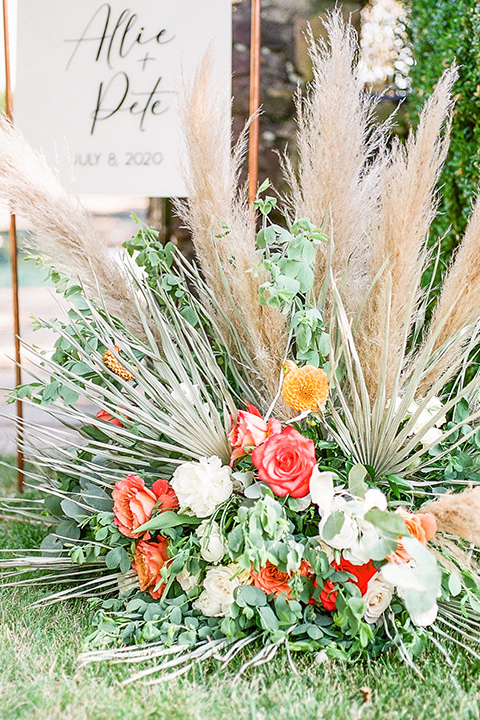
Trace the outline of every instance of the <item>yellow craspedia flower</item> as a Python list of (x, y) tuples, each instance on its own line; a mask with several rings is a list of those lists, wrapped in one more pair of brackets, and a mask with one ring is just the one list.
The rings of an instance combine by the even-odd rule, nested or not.
[(283, 367), (285, 376), (282, 387), (282, 396), (289, 407), (296, 411), (300, 412), (308, 410), (318, 411), (319, 406), (324, 406), (328, 395), (329, 387), (327, 377), (324, 371), (311, 365), (307, 365), (299, 367), (291, 361), (287, 361)]

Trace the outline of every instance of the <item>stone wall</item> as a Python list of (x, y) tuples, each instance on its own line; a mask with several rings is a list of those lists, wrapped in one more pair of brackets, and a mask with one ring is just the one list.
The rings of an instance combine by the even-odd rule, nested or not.
[[(273, 184), (281, 190), (282, 184), (278, 169), (278, 158), (275, 151), (282, 153), (287, 145), (293, 155), (295, 145), (294, 94), (299, 83), (303, 85), (312, 76), (305, 37), (308, 22), (316, 35), (322, 34), (323, 28), (320, 17), (328, 10), (334, 8), (336, 3), (318, 0), (262, 0), (261, 67), (261, 95), (262, 113), (260, 123), (259, 181), (269, 177)], [(239, 132), (248, 116), (249, 104), (249, 57), (251, 0), (238, 0), (234, 3), (233, 38), (234, 44), (233, 57), (234, 133)], [(353, 25), (360, 26), (360, 11), (365, 2), (345, 2), (343, 6), (343, 14), (352, 18)]]

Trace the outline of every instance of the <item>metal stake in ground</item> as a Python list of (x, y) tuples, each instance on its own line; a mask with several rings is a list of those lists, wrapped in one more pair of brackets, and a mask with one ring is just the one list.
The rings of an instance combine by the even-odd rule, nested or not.
[[(10, 229), (9, 233), (12, 280), (15, 359), (16, 367), (15, 372), (16, 386), (21, 384), (20, 326), (19, 305), (18, 276), (17, 251), (16, 218), (12, 213), (10, 217)], [(9, 32), (7, 0), (3, 0), (3, 14), (5, 61), (6, 101), (6, 114), (9, 121), (13, 123), (13, 110), (11, 85)], [(19, 491), (23, 491), (24, 463), (24, 458), (22, 450), (23, 430), (23, 408), (21, 400), (17, 399), (16, 404), (17, 438), (17, 482)]]
[(249, 136), (249, 201), (251, 205), (256, 197), (258, 179), (258, 157), (259, 135), (259, 117), (258, 112), (260, 105), (260, 86), (261, 32), (261, 0), (251, 0), (251, 29), (250, 52), (250, 95), (249, 114), (252, 116), (257, 113), (251, 122)]

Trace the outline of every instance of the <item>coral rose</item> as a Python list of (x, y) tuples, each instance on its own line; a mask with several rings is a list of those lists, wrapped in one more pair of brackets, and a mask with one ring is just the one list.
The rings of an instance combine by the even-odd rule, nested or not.
[(229, 441), (234, 449), (231, 455), (230, 464), (232, 467), (235, 460), (246, 455), (253, 449), (257, 447), (261, 444), (270, 436), (281, 432), (281, 422), (273, 418), (266, 423), (263, 419), (258, 409), (252, 405), (248, 405), (246, 411), (237, 410), (237, 424), (234, 425), (228, 436)]
[(328, 395), (329, 388), (327, 376), (322, 369), (309, 365), (299, 367), (291, 361), (287, 361), (284, 366), (284, 371), (285, 375), (282, 387), (282, 394), (286, 404), (294, 410), (300, 412), (309, 410), (317, 412), (320, 406), (324, 406)]
[[(405, 522), (408, 531), (411, 536), (416, 539), (424, 545), (435, 536), (437, 528), (437, 524), (435, 516), (431, 513), (410, 513), (399, 507), (395, 512), (400, 515)], [(386, 558), (389, 562), (404, 563), (408, 562), (411, 558), (410, 554), (406, 551), (401, 540), (399, 540), (396, 551)]]
[[(371, 561), (362, 565), (355, 565), (343, 558), (337, 563), (332, 563), (332, 566), (338, 571), (348, 572), (354, 576), (356, 580), (349, 579), (348, 582), (351, 582), (358, 587), (362, 596), (366, 593), (369, 581), (378, 572)], [(336, 601), (338, 593), (333, 582), (329, 580), (327, 580), (320, 596), (320, 601), (326, 610), (331, 611), (336, 610)]]
[(308, 494), (311, 475), (316, 462), (315, 450), (313, 441), (304, 437), (293, 427), (288, 426), (281, 432), (270, 437), (252, 453), (252, 462), (258, 470), (258, 476), (261, 481), (266, 481), (277, 496), (283, 497), (288, 494), (296, 498), (302, 498)]
[[(168, 540), (160, 536), (158, 543), (151, 542), (139, 541), (136, 546), (132, 566), (135, 573), (137, 574), (141, 591), (148, 591), (151, 596), (155, 599), (159, 599), (165, 589), (165, 585), (162, 581), (161, 570), (168, 560)], [(156, 586), (162, 582), (159, 588), (155, 590)]]
[(132, 474), (116, 484), (113, 492), (114, 508), (114, 523), (118, 528), (120, 532), (128, 537), (137, 537), (135, 530), (151, 518), (153, 510), (158, 501), (160, 511), (178, 507), (178, 501), (174, 492), (166, 480), (158, 480), (154, 485), (152, 490), (147, 488), (142, 478)]

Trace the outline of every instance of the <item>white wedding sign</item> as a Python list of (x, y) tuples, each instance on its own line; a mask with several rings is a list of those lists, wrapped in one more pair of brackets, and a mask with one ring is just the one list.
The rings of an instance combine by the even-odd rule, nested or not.
[(177, 94), (181, 84), (190, 81), (205, 51), (214, 44), (215, 84), (230, 96), (231, 70), (231, 0), (128, 0), (18, 0), (18, 35), (17, 80), (14, 111), (16, 123), (34, 147), (42, 150), (67, 185), (74, 186), (80, 193), (117, 194), (169, 197), (186, 195), (181, 175), (182, 133), (176, 110)]

